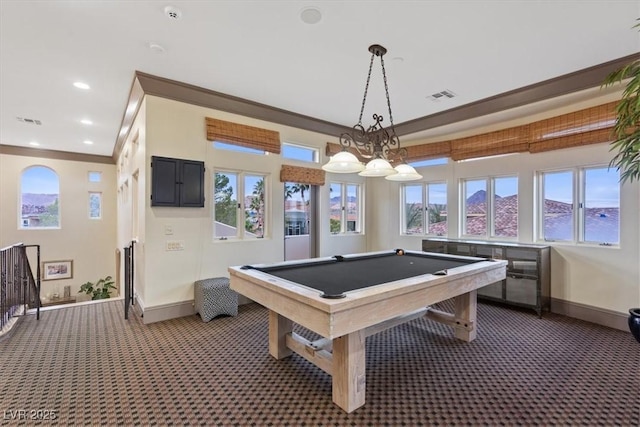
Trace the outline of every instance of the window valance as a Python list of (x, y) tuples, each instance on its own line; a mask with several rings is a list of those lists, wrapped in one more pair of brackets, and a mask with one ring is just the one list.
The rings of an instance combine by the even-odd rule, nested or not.
[(325, 185), (325, 170), (287, 165), (282, 165), (280, 173), (280, 182), (293, 182), (312, 185)]
[(279, 132), (251, 126), (221, 120), (205, 117), (206, 124), (207, 140), (212, 141), (218, 141), (279, 154), (281, 150), (281, 145)]

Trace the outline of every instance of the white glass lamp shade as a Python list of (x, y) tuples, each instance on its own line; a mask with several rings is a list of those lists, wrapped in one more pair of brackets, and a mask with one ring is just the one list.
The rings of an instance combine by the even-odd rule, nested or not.
[(397, 173), (392, 175), (386, 176), (385, 179), (392, 181), (412, 181), (417, 180), (422, 178), (422, 175), (418, 174), (416, 170), (412, 166), (403, 163), (395, 167)]
[(388, 161), (381, 158), (375, 158), (367, 163), (365, 169), (359, 173), (360, 176), (371, 177), (385, 177), (392, 174), (396, 174), (397, 172), (390, 164)]
[(364, 169), (364, 165), (360, 162), (356, 156), (347, 151), (342, 151), (332, 156), (331, 155), (329, 162), (322, 166), (322, 169), (328, 172), (335, 173), (356, 173), (361, 171)]

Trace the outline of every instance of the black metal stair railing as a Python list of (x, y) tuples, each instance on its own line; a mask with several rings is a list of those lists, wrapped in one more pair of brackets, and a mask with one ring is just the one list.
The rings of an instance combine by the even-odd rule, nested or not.
[(135, 304), (134, 293), (134, 256), (135, 240), (132, 240), (129, 246), (124, 248), (124, 314), (124, 318), (128, 319), (129, 306)]
[[(40, 315), (40, 245), (26, 245), (20, 243), (0, 249), (0, 330), (8, 323), (10, 319), (26, 312), (26, 308), (36, 308), (38, 320)], [(36, 248), (37, 273), (34, 277), (27, 254), (27, 248)]]

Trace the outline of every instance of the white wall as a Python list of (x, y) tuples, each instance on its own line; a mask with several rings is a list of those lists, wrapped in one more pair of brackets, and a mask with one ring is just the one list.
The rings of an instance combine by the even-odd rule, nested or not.
[[(205, 116), (279, 131), (282, 141), (318, 147), (323, 154), (326, 141), (335, 142), (336, 136), (319, 134), (201, 107), (146, 95), (144, 106), (137, 120), (139, 149), (136, 159), (140, 173), (142, 226), (139, 234), (138, 261), (145, 260), (137, 280), (145, 307), (158, 307), (191, 301), (193, 297), (193, 281), (207, 277), (228, 276), (227, 266), (281, 261), (284, 257), (283, 184), (279, 182), (281, 159), (278, 155), (261, 156), (214, 149), (210, 141), (206, 141)], [(640, 201), (638, 184), (623, 186), (622, 193), (620, 247), (607, 248), (583, 245), (553, 244), (552, 257), (552, 297), (578, 304), (624, 313), (630, 306), (640, 305), (640, 261), (638, 208)], [(399, 184), (380, 179), (328, 174), (325, 185), (318, 191), (319, 221), (318, 256), (386, 249), (399, 247), (420, 250), (422, 237), (400, 235), (399, 223)], [(610, 156), (606, 143), (586, 147), (536, 154), (522, 154), (423, 168), (424, 181), (447, 180), (449, 195), (448, 218), (457, 218), (458, 183), (460, 179), (515, 173), (519, 178), (519, 242), (534, 242), (534, 175), (539, 170), (608, 163)], [(266, 238), (252, 241), (214, 241), (212, 228), (213, 172), (216, 168), (264, 173), (269, 176), (268, 196), (271, 203), (268, 208), (272, 220)], [(150, 158), (155, 155), (205, 161), (206, 171), (206, 200), (204, 208), (150, 207)], [(328, 184), (332, 181), (364, 183), (366, 213), (364, 234), (355, 236), (332, 236), (329, 231)], [(165, 250), (167, 240), (178, 240), (184, 243), (184, 251), (170, 252)], [(457, 221), (449, 221), (449, 237), (458, 237)], [(174, 233), (165, 235), (167, 225)]]
[[(623, 313), (631, 307), (640, 306), (640, 222), (639, 218), (640, 186), (635, 183), (623, 185), (621, 193), (621, 238), (619, 247), (606, 247), (552, 243), (551, 276), (551, 294), (552, 298)], [(459, 237), (458, 183), (461, 179), (501, 175), (517, 175), (519, 183), (519, 233), (518, 241), (530, 243), (534, 241), (535, 207), (534, 178), (537, 171), (589, 165), (607, 165), (611, 157), (607, 143), (583, 147), (533, 154), (526, 153), (464, 162), (451, 162), (447, 165), (420, 168), (426, 182), (446, 180), (448, 188), (448, 237)], [(367, 250), (379, 250), (397, 247), (420, 250), (422, 237), (400, 235), (399, 225), (400, 217), (399, 184), (382, 179), (369, 182), (368, 198), (373, 200), (373, 206), (368, 205), (369, 218), (368, 229), (374, 228), (378, 232), (369, 234)]]
[[(42, 281), (42, 297), (55, 292), (62, 295), (64, 286), (71, 286), (71, 294), (75, 294), (83, 283), (97, 280), (108, 275), (116, 277), (116, 220), (115, 165), (43, 158), (15, 155), (0, 154), (0, 187), (2, 191), (0, 209), (0, 248), (21, 242), (25, 244), (39, 244), (41, 248), (41, 261), (62, 260), (73, 260), (73, 277), (69, 279)], [(49, 167), (58, 174), (59, 179), (61, 228), (57, 229), (18, 229), (18, 218), (21, 191), (20, 186), (21, 174), (27, 167), (38, 165)], [(89, 191), (102, 192), (102, 219), (89, 219), (88, 198)], [(102, 172), (102, 180), (98, 183), (88, 183), (88, 171)], [(31, 265), (35, 275), (36, 266)]]
[[(329, 136), (151, 96), (146, 96), (142, 122), (145, 130), (140, 130), (139, 143), (144, 149), (146, 166), (140, 166), (140, 172), (144, 171), (144, 234), (140, 234), (138, 249), (144, 258), (144, 271), (138, 279), (137, 287), (143, 290), (141, 297), (146, 308), (193, 300), (193, 282), (207, 277), (228, 276), (227, 266), (282, 261), (284, 257), (284, 184), (279, 181), (280, 166), (283, 162), (280, 156), (274, 155), (261, 156), (214, 149), (211, 142), (206, 140), (205, 116), (278, 131), (282, 141), (317, 147), (323, 154), (326, 141), (335, 142), (336, 136)], [(270, 203), (267, 209), (272, 219), (266, 238), (252, 241), (214, 241), (212, 228), (213, 172), (216, 168), (263, 173), (269, 176), (267, 194)], [(206, 191), (204, 208), (151, 207), (149, 196), (151, 190), (150, 167), (151, 156), (163, 156), (205, 161)], [(329, 232), (328, 184), (318, 190), (319, 210), (318, 256), (341, 254), (366, 251), (366, 236), (332, 236)], [(178, 240), (184, 243), (184, 251), (165, 251), (167, 240)], [(167, 225), (172, 229), (173, 235), (164, 235)], [(364, 182), (364, 178), (356, 177), (355, 181)], [(286, 163), (310, 166), (292, 161)], [(327, 183), (332, 179), (328, 174)]]

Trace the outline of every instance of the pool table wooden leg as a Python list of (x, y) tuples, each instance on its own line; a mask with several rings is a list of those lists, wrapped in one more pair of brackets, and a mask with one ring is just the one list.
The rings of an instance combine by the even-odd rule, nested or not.
[(287, 318), (280, 315), (270, 309), (269, 314), (269, 352), (275, 359), (281, 359), (289, 356), (294, 352), (286, 346), (286, 336), (293, 331), (293, 322)]
[(477, 334), (476, 321), (477, 323), (477, 291), (475, 290), (455, 297), (455, 320), (461, 324), (454, 326), (455, 336), (459, 339), (470, 342), (475, 339)]
[(341, 337), (335, 338), (333, 342), (332, 390), (333, 402), (347, 412), (351, 412), (365, 404), (366, 384), (366, 379), (365, 372), (366, 368), (365, 345), (366, 335), (364, 330), (360, 330)]

